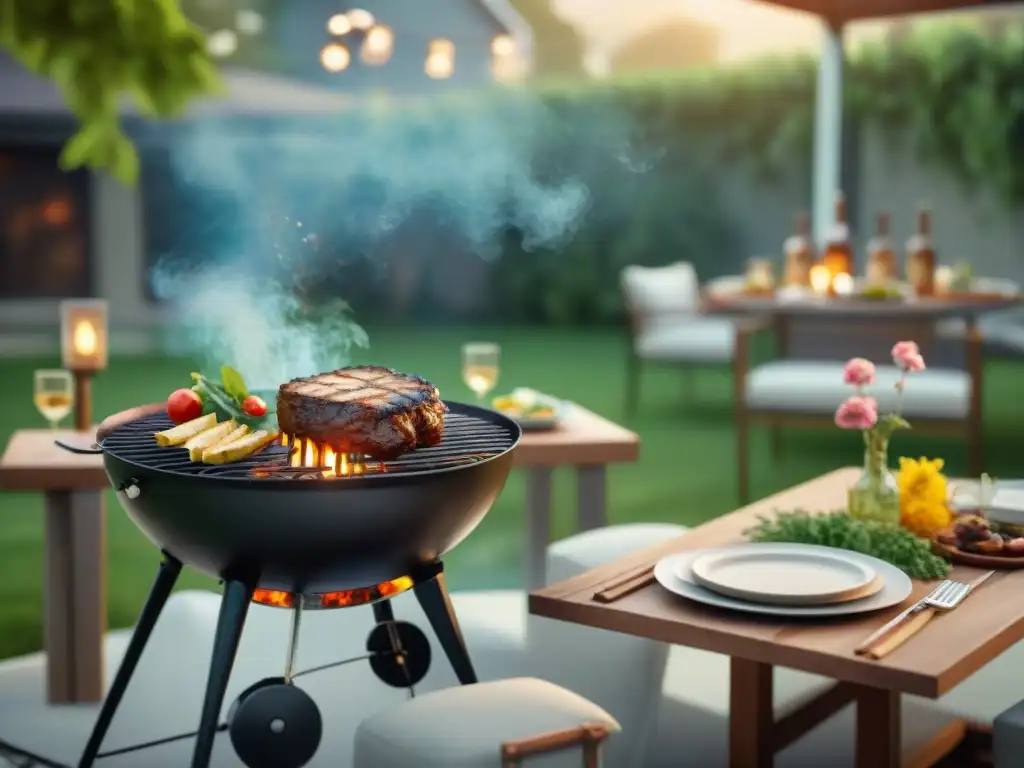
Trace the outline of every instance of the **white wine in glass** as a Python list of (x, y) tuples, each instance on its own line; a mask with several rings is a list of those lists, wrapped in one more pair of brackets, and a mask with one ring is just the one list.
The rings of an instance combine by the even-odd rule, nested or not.
[(482, 401), (485, 396), (496, 387), (499, 374), (500, 346), (494, 343), (476, 342), (463, 345), (462, 351), (462, 373), (465, 384), (476, 394), (478, 401)]
[(33, 395), (35, 406), (40, 413), (49, 423), (52, 429), (57, 429), (58, 425), (72, 410), (74, 403), (73, 376), (68, 370), (37, 370), (34, 374), (34, 390)]

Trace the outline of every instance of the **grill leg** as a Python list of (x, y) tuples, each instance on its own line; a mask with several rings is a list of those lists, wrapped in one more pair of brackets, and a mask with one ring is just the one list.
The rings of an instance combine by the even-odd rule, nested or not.
[(102, 706), (96, 722), (78, 764), (78, 768), (91, 768), (98, 756), (101, 746), (158, 619), (181, 572), (182, 564), (172, 558), (167, 558), (161, 564), (147, 600), (141, 612), (126, 651)]
[(449, 594), (445, 585), (443, 573), (438, 573), (436, 577), (415, 585), (413, 589), (416, 597), (427, 617), (435, 634), (451, 665), (460, 683), (465, 685), (478, 683), (478, 679), (467, 650)]
[(210, 762), (215, 738), (218, 731), (220, 714), (238, 646), (254, 589), (239, 581), (226, 581), (215, 637), (203, 707), (192, 760), (192, 768), (207, 768)]

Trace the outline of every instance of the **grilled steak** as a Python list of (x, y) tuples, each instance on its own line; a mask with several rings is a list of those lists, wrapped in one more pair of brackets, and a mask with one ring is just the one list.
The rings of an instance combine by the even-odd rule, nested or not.
[(280, 427), (284, 433), (317, 441), (341, 453), (359, 453), (381, 460), (393, 459), (418, 447), (437, 445), (442, 438), (446, 408), (433, 385), (422, 378), (377, 366), (358, 366), (293, 380), (280, 387), (277, 399), (277, 414)]

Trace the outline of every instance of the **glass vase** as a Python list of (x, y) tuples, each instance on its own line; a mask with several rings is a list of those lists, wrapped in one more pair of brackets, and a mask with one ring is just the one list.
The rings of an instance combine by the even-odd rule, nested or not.
[(866, 432), (865, 437), (865, 457), (863, 473), (856, 483), (848, 489), (848, 512), (852, 517), (865, 521), (873, 521), (893, 525), (900, 525), (900, 490), (895, 477), (888, 467), (888, 439)]

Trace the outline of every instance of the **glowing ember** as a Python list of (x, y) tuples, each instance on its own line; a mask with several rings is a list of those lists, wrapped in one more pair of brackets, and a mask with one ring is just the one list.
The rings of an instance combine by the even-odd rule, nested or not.
[(336, 608), (349, 607), (367, 604), (398, 595), (415, 586), (412, 577), (404, 576), (369, 587), (303, 596), (279, 590), (256, 589), (252, 598), (254, 602), (272, 607), (291, 608), (300, 602), (304, 608)]
[(290, 446), (289, 457), (289, 465), (294, 468), (301, 468), (305, 467), (323, 470), (323, 477), (327, 478), (359, 476), (366, 473), (368, 469), (362, 456), (354, 454), (337, 453), (330, 447), (305, 438), (299, 438), (283, 435), (281, 441), (282, 445)]

